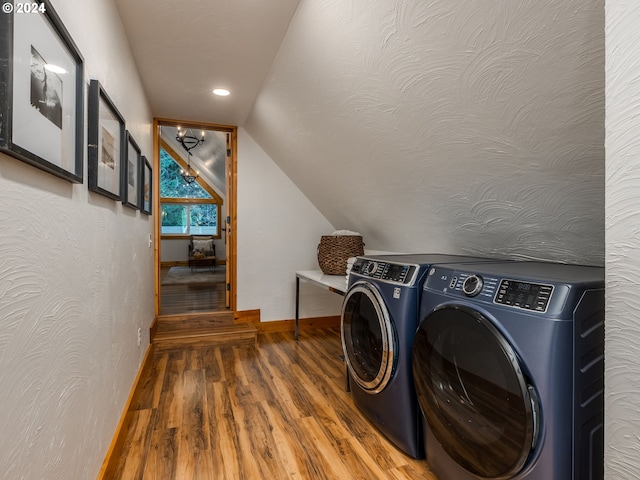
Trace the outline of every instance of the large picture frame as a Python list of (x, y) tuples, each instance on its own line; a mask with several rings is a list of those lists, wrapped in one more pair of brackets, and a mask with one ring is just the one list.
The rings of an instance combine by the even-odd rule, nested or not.
[(144, 155), (141, 159), (142, 174), (141, 175), (142, 180), (141, 185), (142, 187), (140, 191), (140, 200), (139, 202), (142, 213), (149, 215), (152, 215), (152, 206), (153, 184), (152, 168), (151, 164), (147, 158)]
[(88, 186), (89, 190), (99, 193), (115, 200), (121, 200), (121, 170), (126, 159), (125, 136), (125, 120), (102, 87), (99, 81), (91, 79), (89, 87), (88, 126)]
[[(0, 151), (70, 182), (83, 183), (84, 121), (84, 88), (83, 77), (84, 59), (49, 1), (18, 3), (8, 1), (3, 3), (3, 12), (0, 16)], [(25, 10), (20, 13), (16, 8)]]
[(122, 198), (122, 202), (124, 205), (134, 209), (140, 209), (141, 205), (141, 197), (140, 193), (142, 186), (141, 150), (129, 131), (126, 131), (126, 152), (125, 159), (122, 170), (122, 182), (121, 186)]

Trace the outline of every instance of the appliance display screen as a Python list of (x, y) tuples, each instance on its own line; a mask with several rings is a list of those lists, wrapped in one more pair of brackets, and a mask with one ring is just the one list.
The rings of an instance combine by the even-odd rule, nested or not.
[(384, 264), (384, 268), (381, 277), (383, 280), (387, 280), (404, 284), (410, 283), (412, 279), (412, 273), (416, 267), (408, 265), (388, 263)]
[(389, 267), (388, 273), (388, 277), (391, 279), (396, 280), (400, 279), (400, 277), (403, 271), (404, 267), (405, 266), (401, 265), (390, 264)]
[(502, 279), (494, 301), (496, 303), (539, 312), (546, 312), (554, 288), (552, 285), (538, 284), (506, 279)]

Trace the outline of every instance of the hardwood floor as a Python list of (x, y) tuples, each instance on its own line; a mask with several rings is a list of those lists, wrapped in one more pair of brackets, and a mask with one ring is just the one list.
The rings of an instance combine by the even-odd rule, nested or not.
[(294, 341), (292, 333), (273, 333), (258, 335), (258, 346), (230, 346), (176, 351), (154, 355), (152, 367), (142, 377), (127, 417), (129, 429), (122, 453), (113, 479), (133, 480), (210, 479), (246, 480), (271, 479), (417, 479), (436, 480), (424, 460), (414, 460), (395, 448), (358, 412), (345, 388), (339, 329), (302, 330), (299, 343)]
[(190, 284), (162, 285), (162, 282), (170, 268), (162, 268), (161, 273), (160, 302), (160, 315), (169, 315), (218, 311), (226, 310), (225, 301), (225, 288), (224, 275), (225, 265), (216, 266), (216, 272), (220, 274), (220, 281), (213, 284), (206, 284), (202, 285), (197, 283)]

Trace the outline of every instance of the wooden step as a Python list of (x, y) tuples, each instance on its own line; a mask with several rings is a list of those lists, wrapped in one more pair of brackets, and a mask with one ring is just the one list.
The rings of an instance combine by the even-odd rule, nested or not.
[(155, 353), (187, 348), (199, 348), (248, 344), (253, 345), (257, 345), (257, 328), (252, 323), (242, 323), (233, 325), (224, 325), (212, 327), (206, 330), (199, 328), (190, 330), (186, 329), (179, 331), (157, 332), (152, 341)]
[(233, 312), (208, 312), (210, 313), (167, 315), (162, 315), (158, 317), (156, 324), (156, 334), (173, 332), (194, 331), (207, 331), (212, 328), (223, 326), (230, 326), (234, 324), (234, 316)]

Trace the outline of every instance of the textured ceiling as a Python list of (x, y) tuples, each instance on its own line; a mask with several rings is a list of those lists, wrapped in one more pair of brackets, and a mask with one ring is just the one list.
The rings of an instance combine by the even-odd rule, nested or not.
[[(299, 0), (281, 0), (275, 1), (253, 0), (115, 0), (154, 115), (158, 117), (231, 125), (242, 125), (250, 110), (288, 26)], [(223, 87), (233, 91), (229, 97), (216, 97), (211, 92), (216, 87)]]
[(398, 0), (302, 0), (245, 127), (249, 133), (336, 227), (363, 232), (368, 249), (462, 253), (602, 264), (604, 252), (604, 0)]

